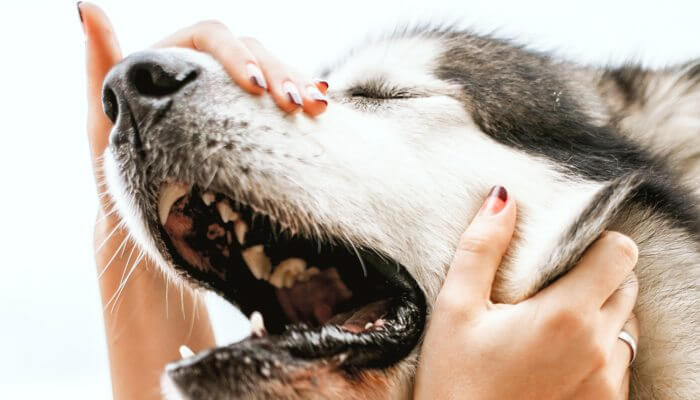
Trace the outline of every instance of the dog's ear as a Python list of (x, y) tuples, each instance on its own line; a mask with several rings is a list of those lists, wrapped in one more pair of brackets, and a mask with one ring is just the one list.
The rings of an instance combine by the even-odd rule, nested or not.
[(528, 224), (527, 216), (522, 217), (523, 221), (519, 221), (515, 236), (518, 240), (512, 246), (497, 276), (493, 296), (494, 301), (514, 303), (524, 300), (550, 284), (567, 272), (577, 263), (585, 251), (600, 235), (603, 231), (610, 228), (611, 224), (616, 218), (629, 204), (640, 185), (644, 182), (640, 174), (630, 174), (603, 184), (595, 192), (581, 195), (585, 198), (580, 207), (572, 204), (571, 208), (549, 220), (529, 224), (537, 226), (537, 230), (523, 228), (523, 224)]
[(636, 190), (643, 182), (641, 175), (632, 174), (615, 180), (604, 186), (592, 199), (584, 210), (569, 228), (565, 230), (558, 242), (554, 246), (552, 252), (542, 266), (541, 272), (536, 290), (540, 290), (553, 282), (568, 271), (578, 262), (585, 251), (600, 235), (604, 230), (608, 228), (614, 219), (629, 202)]

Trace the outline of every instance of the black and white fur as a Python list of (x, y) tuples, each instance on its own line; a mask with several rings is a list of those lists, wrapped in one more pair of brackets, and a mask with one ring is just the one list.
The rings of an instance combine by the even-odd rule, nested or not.
[[(635, 311), (641, 324), (640, 349), (633, 369), (631, 399), (700, 399), (700, 248), (698, 202), (700, 191), (700, 61), (656, 72), (632, 66), (608, 70), (575, 65), (492, 38), (459, 31), (427, 29), (401, 32), (357, 48), (327, 73), (331, 99), (326, 113), (312, 120), (302, 114), (282, 115), (267, 95), (258, 98), (243, 93), (212, 58), (190, 50), (166, 49), (150, 53), (168, 63), (194, 65), (202, 70), (196, 81), (175, 97), (166, 116), (136, 115), (143, 125), (138, 152), (129, 138), (117, 138), (104, 157), (111, 192), (132, 234), (165, 271), (173, 270), (150, 221), (157, 221), (156, 198), (160, 183), (170, 178), (222, 187), (288, 227), (320, 237), (342, 238), (357, 246), (376, 249), (403, 264), (422, 287), (430, 305), (435, 300), (459, 236), (493, 184), (504, 185), (519, 203), (518, 231), (497, 277), (496, 300), (514, 302), (528, 297), (570, 268), (588, 245), (605, 229), (621, 231), (638, 242), (640, 293)], [(411, 384), (417, 352), (396, 369), (387, 399), (407, 394)]]

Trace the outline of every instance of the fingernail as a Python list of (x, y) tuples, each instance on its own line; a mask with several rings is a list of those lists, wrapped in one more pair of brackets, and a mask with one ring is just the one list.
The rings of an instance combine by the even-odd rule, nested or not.
[(85, 33), (85, 26), (83, 23), (83, 10), (80, 9), (80, 5), (84, 2), (80, 1), (76, 3), (75, 4), (75, 5), (78, 10), (78, 15), (80, 18), (80, 25), (83, 29), (83, 33)]
[(480, 211), (478, 212), (488, 215), (494, 215), (501, 211), (505, 206), (508, 199), (508, 195), (507, 191), (504, 187), (500, 186), (494, 186), (491, 190)]
[(317, 84), (322, 86), (324, 91), (326, 91), (329, 87), (329, 85), (327, 81), (318, 79), (316, 82)]
[(76, 5), (78, 12), (81, 24), (83, 23), (83, 19), (82, 12), (80, 8), (82, 1), (78, 1), (76, 4)]
[(283, 90), (287, 95), (290, 100), (291, 101), (299, 106), (303, 105), (302, 99), (298, 89), (292, 82), (288, 81), (283, 83)]
[(328, 100), (326, 96), (315, 86), (308, 86), (306, 89), (309, 95), (309, 97), (315, 101), (321, 102), (326, 105), (328, 104)]
[(268, 86), (264, 76), (260, 68), (256, 65), (252, 63), (248, 63), (246, 67), (248, 75), (250, 79), (251, 83), (263, 89), (267, 90)]

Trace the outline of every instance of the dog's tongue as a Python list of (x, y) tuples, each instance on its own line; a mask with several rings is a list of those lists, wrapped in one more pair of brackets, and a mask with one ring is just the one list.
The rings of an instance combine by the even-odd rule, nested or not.
[(337, 305), (351, 298), (353, 294), (343, 282), (335, 268), (331, 268), (320, 271), (306, 282), (300, 282), (290, 288), (281, 288), (276, 290), (277, 298), (289, 320), (295, 322), (316, 322), (321, 325), (327, 323), (331, 318)]

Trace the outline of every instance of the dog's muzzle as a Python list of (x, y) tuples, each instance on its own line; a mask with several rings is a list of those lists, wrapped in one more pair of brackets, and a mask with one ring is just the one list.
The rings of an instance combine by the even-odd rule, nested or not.
[[(118, 129), (113, 129), (110, 139), (111, 144), (117, 147), (131, 138), (137, 146), (141, 139), (139, 135), (158, 122), (172, 105), (174, 95), (179, 92), (186, 86), (197, 79), (200, 71), (198, 67), (181, 59), (165, 54), (154, 52), (141, 52), (130, 56), (111, 70), (104, 82), (102, 98), (105, 113)], [(131, 133), (133, 137), (129, 138), (127, 132)]]

